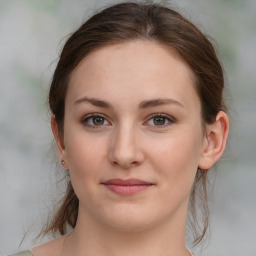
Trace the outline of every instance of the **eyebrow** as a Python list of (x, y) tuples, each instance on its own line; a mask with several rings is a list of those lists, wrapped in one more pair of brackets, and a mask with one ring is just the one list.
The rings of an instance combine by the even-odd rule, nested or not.
[(74, 104), (75, 105), (76, 105), (83, 102), (87, 102), (95, 106), (96, 106), (104, 108), (113, 108), (113, 106), (109, 103), (105, 101), (99, 99), (93, 98), (84, 97), (82, 98), (81, 98), (75, 101)]
[(157, 98), (159, 99), (155, 99), (143, 101), (139, 104), (139, 108), (143, 109), (151, 107), (153, 107), (161, 105), (171, 104), (175, 104), (181, 107), (184, 107), (184, 105), (178, 101), (174, 100), (175, 99), (163, 98)]
[[(184, 105), (178, 101), (173, 99), (165, 98), (159, 98), (155, 99), (142, 101), (139, 105), (139, 108), (142, 109), (159, 106), (161, 105), (174, 104), (175, 104), (181, 107), (184, 107)], [(79, 99), (74, 102), (74, 105), (76, 105), (83, 102), (87, 102), (95, 106), (96, 106), (104, 108), (113, 109), (113, 106), (109, 103), (105, 101), (99, 99), (93, 98), (84, 97)]]

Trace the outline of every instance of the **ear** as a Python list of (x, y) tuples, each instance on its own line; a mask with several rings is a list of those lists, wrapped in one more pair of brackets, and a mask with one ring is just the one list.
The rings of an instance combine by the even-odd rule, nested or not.
[(203, 150), (199, 161), (198, 167), (201, 169), (209, 169), (219, 160), (223, 153), (226, 145), (229, 129), (229, 122), (228, 117), (226, 113), (222, 111), (221, 111), (217, 114), (216, 119), (216, 121), (212, 124), (207, 124), (205, 137), (204, 140)]
[[(54, 115), (52, 115), (51, 118), (51, 128), (54, 136), (58, 151), (59, 159), (60, 162), (63, 167), (63, 168), (68, 169), (68, 163), (65, 148), (63, 137), (61, 136), (59, 132), (58, 125), (57, 123)], [(61, 162), (64, 161), (64, 163)]]

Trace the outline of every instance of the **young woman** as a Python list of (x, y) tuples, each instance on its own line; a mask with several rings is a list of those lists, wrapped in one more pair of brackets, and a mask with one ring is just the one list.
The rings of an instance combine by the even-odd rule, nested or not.
[[(203, 240), (208, 225), (207, 190), (207, 175), (209, 170), (223, 154), (229, 129), (229, 124), (222, 95), (224, 86), (223, 71), (212, 44), (202, 32), (177, 12), (160, 4), (120, 3), (109, 7), (91, 17), (68, 39), (63, 49), (53, 77), (49, 95), (49, 102), (52, 113), (51, 123), (59, 154), (59, 159), (64, 169), (68, 169), (70, 176), (65, 197), (61, 206), (48, 226), (44, 229), (43, 234), (62, 234), (58, 238), (16, 255), (53, 256), (144, 256), (188, 256), (193, 254), (186, 246), (185, 241), (187, 218), (194, 234), (194, 245)], [(203, 226), (197, 230), (197, 215), (199, 207), (203, 209), (200, 216)], [(198, 195), (203, 201), (198, 201)]]

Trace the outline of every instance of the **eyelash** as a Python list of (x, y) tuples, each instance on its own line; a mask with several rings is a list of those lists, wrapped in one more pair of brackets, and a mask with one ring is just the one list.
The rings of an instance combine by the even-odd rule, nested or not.
[(176, 122), (175, 121), (174, 118), (173, 118), (168, 115), (160, 113), (155, 114), (151, 115), (147, 121), (147, 122), (152, 119), (157, 118), (165, 118), (165, 121), (168, 121), (168, 123), (163, 125), (152, 125), (158, 128), (164, 128), (171, 124), (172, 123)]
[(88, 123), (90, 119), (96, 118), (100, 117), (98, 118), (103, 118), (105, 123), (106, 119), (107, 120), (104, 116), (98, 113), (93, 113), (95, 114), (90, 114), (86, 116), (82, 119), (82, 122), (83, 124), (92, 128), (95, 128), (96, 129), (101, 127), (102, 126), (104, 125), (98, 125), (100, 126), (90, 124)]
[[(149, 117), (145, 123), (146, 123), (155, 118), (163, 118), (169, 123), (162, 125), (157, 125), (153, 124), (152, 126), (153, 126), (159, 129), (160, 128), (164, 128), (172, 123), (176, 122), (175, 121), (174, 118), (173, 118), (168, 115), (160, 113), (156, 113), (158, 114), (153, 114), (150, 116)], [(102, 115), (98, 113), (94, 113), (86, 116), (82, 119), (82, 123), (85, 125), (95, 129), (98, 129), (106, 125), (100, 125), (98, 126), (94, 124), (89, 124), (89, 120), (95, 118), (100, 117), (98, 118), (103, 118), (104, 124), (105, 122), (106, 120), (109, 123), (106, 118)]]

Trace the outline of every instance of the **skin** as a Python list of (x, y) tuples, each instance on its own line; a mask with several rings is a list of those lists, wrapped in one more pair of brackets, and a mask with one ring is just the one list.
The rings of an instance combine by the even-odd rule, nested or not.
[[(219, 112), (215, 123), (202, 125), (200, 100), (195, 90), (194, 77), (190, 69), (174, 50), (153, 42), (138, 40), (104, 47), (88, 55), (72, 73), (65, 104), (64, 137), (59, 136), (57, 124), (52, 116), (52, 128), (58, 147), (60, 160), (65, 160), (63, 167), (69, 169), (72, 183), (80, 202), (78, 219), (76, 228), (68, 235), (32, 249), (32, 253), (36, 256), (46, 255), (50, 251), (52, 255), (121, 256), (154, 256), (190, 256), (185, 244), (186, 219), (190, 192), (193, 184), (197, 168), (208, 169), (220, 158), (224, 150), (228, 132), (228, 118), (224, 112)], [(114, 193), (101, 183), (116, 178), (126, 179), (135, 178), (152, 183), (148, 189), (132, 195), (121, 195)], [(105, 102), (108, 106), (96, 106), (92, 99)], [(100, 114), (98, 121), (90, 114)], [(160, 119), (151, 116), (161, 114)]]

